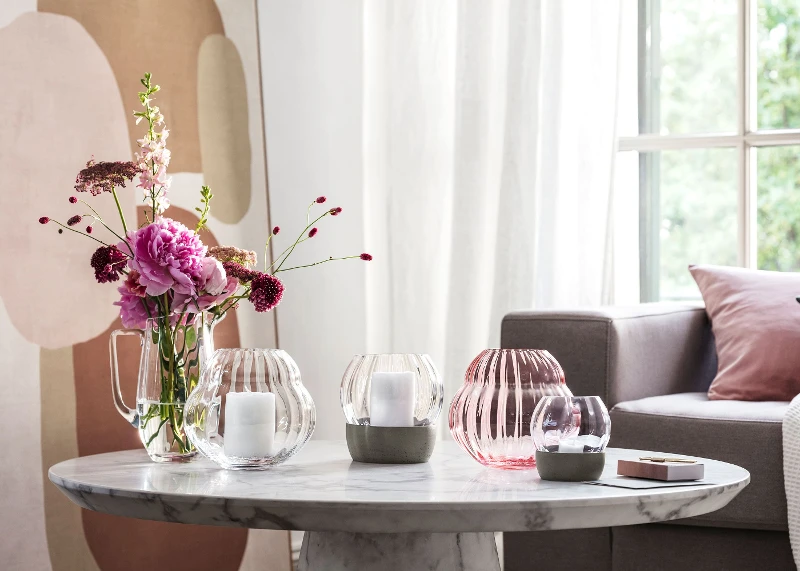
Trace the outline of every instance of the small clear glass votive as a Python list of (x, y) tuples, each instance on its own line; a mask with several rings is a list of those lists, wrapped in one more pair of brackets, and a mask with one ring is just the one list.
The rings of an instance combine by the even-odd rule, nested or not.
[(432, 453), (436, 437), (435, 424), (442, 410), (444, 389), (442, 380), (430, 357), (424, 354), (369, 354), (354, 356), (344, 374), (340, 389), (340, 402), (347, 422), (346, 433), (348, 447), (354, 460), (362, 462), (387, 463), (425, 463)]
[(531, 430), (536, 448), (537, 468), (542, 479), (562, 481), (585, 481), (598, 479), (602, 473), (605, 463), (605, 451), (610, 435), (611, 422), (606, 406), (598, 396), (549, 396), (543, 398), (537, 405), (533, 415)]
[(215, 352), (207, 366), (198, 386), (187, 399), (185, 418), (186, 432), (190, 440), (205, 456), (226, 469), (262, 469), (283, 462), (300, 450), (311, 436), (315, 427), (315, 407), (311, 396), (302, 384), (299, 369), (294, 361), (285, 351), (266, 349), (220, 349)]

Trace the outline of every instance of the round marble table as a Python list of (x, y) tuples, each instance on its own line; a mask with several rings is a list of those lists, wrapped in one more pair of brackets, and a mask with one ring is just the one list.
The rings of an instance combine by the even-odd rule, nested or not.
[[(707, 485), (638, 490), (574, 483), (540, 481), (536, 471), (507, 471), (485, 468), (474, 461), (452, 441), (439, 442), (430, 463), (413, 465), (377, 465), (352, 462), (344, 441), (313, 441), (286, 463), (261, 472), (223, 470), (204, 458), (188, 464), (153, 464), (142, 449), (84, 457), (59, 463), (50, 469), (49, 478), (74, 502), (83, 508), (127, 517), (183, 523), (306, 531), (300, 559), (300, 570), (499, 570), (493, 531), (531, 531), (629, 525), (678, 519), (708, 513), (726, 506), (749, 482), (749, 473), (738, 466), (704, 459)], [(614, 477), (618, 459), (658, 453), (609, 448), (604, 477)]]

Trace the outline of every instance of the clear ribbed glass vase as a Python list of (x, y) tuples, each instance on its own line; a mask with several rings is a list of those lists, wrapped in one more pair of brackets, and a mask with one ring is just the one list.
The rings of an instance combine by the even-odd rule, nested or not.
[(539, 400), (545, 396), (572, 396), (565, 382), (563, 369), (548, 351), (527, 349), (487, 349), (477, 356), (467, 370), (464, 383), (452, 400), (449, 413), (449, 424), (452, 437), (477, 461), (487, 466), (508, 469), (535, 469), (535, 448), (531, 431), (533, 414)]
[(203, 454), (222, 467), (229, 469), (262, 469), (283, 462), (300, 450), (311, 436), (315, 427), (315, 408), (313, 400), (301, 381), (300, 372), (294, 360), (283, 350), (259, 349), (219, 349), (211, 358), (197, 388), (186, 402), (185, 427), (188, 438)]
[(374, 375), (384, 373), (409, 373), (413, 379), (413, 401), (408, 413), (410, 426), (426, 426), (435, 424), (442, 410), (444, 389), (442, 380), (431, 358), (425, 354), (368, 354), (354, 356), (344, 374), (340, 388), (340, 401), (347, 423), (355, 425), (374, 425), (371, 407), (374, 403), (372, 387)]

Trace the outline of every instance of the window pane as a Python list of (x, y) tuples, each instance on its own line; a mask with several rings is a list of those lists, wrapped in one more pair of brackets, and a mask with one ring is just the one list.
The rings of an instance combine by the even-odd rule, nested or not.
[(640, 91), (645, 99), (639, 101), (639, 132), (669, 134), (736, 132), (737, 74), (737, 0), (650, 0), (638, 14), (640, 55), (638, 72)]
[(767, 129), (800, 128), (800, 3), (796, 0), (760, 0), (758, 7), (758, 128)]
[(800, 158), (800, 147), (796, 146), (757, 148), (758, 210), (757, 214), (758, 232), (758, 265), (760, 269), (783, 271), (800, 271)]
[(614, 302), (618, 305), (635, 305), (641, 301), (640, 292), (639, 203), (639, 153), (633, 151), (617, 152), (614, 168), (613, 231), (614, 284)]
[(730, 265), (737, 265), (737, 175), (735, 149), (698, 149), (642, 153), (641, 166), (642, 185), (651, 194), (654, 213), (643, 215), (643, 221), (649, 218), (655, 222), (650, 224), (652, 248), (642, 262), (649, 265), (647, 272), (658, 285), (657, 299), (692, 299), (701, 297), (688, 270), (689, 264), (707, 263)]

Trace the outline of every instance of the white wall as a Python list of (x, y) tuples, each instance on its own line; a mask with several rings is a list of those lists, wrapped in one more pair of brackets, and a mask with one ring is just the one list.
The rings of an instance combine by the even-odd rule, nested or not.
[[(299, 264), (335, 256), (358, 254), (369, 249), (364, 243), (362, 219), (361, 105), (362, 65), (362, 4), (360, 0), (300, 0), (259, 0), (259, 13), (272, 225), (281, 226), (276, 254), (289, 244), (305, 225), (306, 205), (320, 194), (329, 197), (325, 207), (343, 206), (342, 215), (323, 219), (318, 236), (302, 245), (291, 259)], [(277, 310), (279, 346), (294, 357), (317, 407), (317, 426), (314, 437), (325, 439), (344, 438), (344, 419), (339, 403), (338, 390), (342, 375), (353, 354), (366, 352), (365, 273), (369, 266), (359, 260), (349, 260), (280, 274), (286, 287), (283, 301)]]

